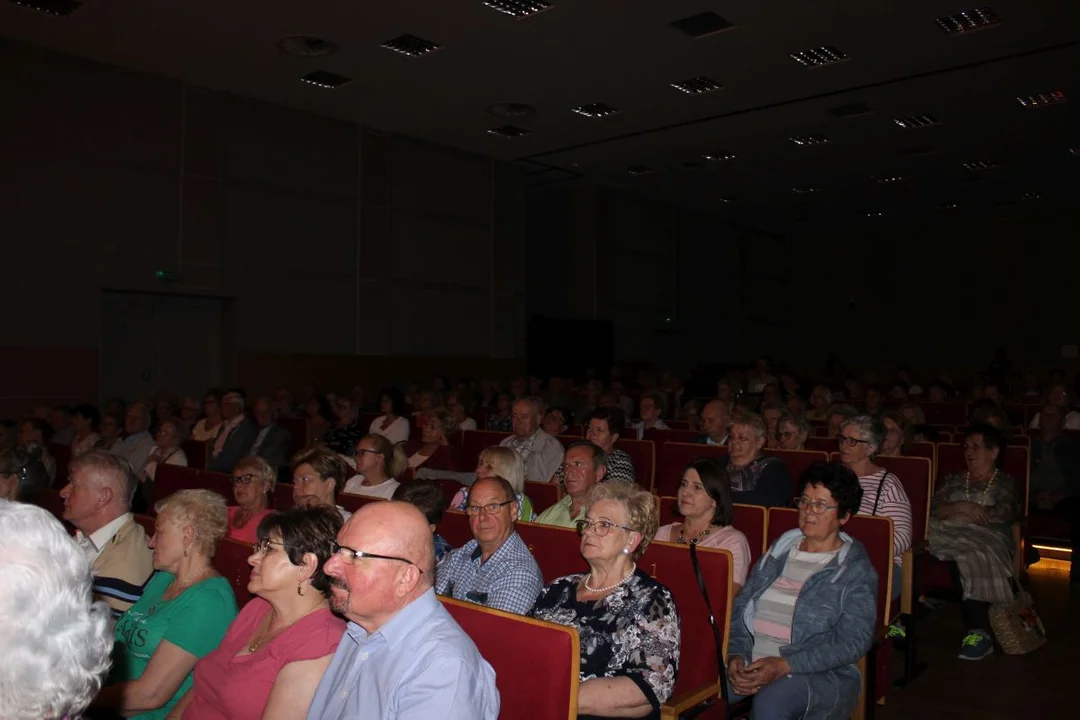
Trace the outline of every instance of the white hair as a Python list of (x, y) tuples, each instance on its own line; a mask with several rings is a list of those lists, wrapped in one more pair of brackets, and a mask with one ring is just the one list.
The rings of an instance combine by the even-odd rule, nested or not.
[(114, 641), (112, 620), (106, 603), (93, 601), (91, 568), (85, 555), (52, 515), (37, 506), (0, 501), (0, 646), (5, 654), (0, 666), (0, 718), (7, 720), (48, 720), (79, 715), (97, 695), (110, 664), (110, 655)]

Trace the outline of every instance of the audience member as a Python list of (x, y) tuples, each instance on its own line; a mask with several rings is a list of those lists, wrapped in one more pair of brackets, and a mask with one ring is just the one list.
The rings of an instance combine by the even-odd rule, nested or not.
[(233, 495), (237, 505), (228, 507), (228, 523), (227, 538), (250, 544), (256, 543), (257, 537), (257, 530), (264, 517), (270, 514), (269, 503), (277, 480), (277, 470), (263, 458), (253, 455), (240, 459), (232, 469), (231, 480)]
[(606, 478), (606, 458), (602, 448), (586, 440), (574, 442), (567, 448), (562, 467), (566, 495), (561, 500), (538, 515), (533, 522), (571, 528), (575, 527), (576, 522), (585, 516), (589, 494), (594, 487)]
[(794, 415), (790, 413), (783, 413), (778, 423), (778, 447), (783, 450), (803, 450), (812, 429), (805, 415)]
[(323, 441), (326, 434), (334, 424), (335, 420), (332, 406), (327, 398), (321, 395), (312, 395), (305, 402), (304, 408), (307, 427), (307, 436), (310, 442), (317, 443)]
[(698, 432), (702, 431), (700, 419), (701, 403), (697, 400), (690, 400), (683, 406), (681, 416), (687, 423), (690, 431)]
[(369, 434), (375, 434), (384, 435), (392, 444), (402, 444), (409, 440), (411, 428), (405, 405), (404, 395), (396, 388), (388, 388), (381, 394), (379, 408), (381, 415), (373, 420), (368, 430)]
[(260, 397), (255, 402), (252, 409), (252, 414), (258, 429), (257, 433), (251, 445), (247, 450), (247, 454), (262, 457), (272, 468), (278, 468), (287, 465), (289, 456), (293, 446), (292, 433), (277, 423), (277, 410), (268, 397)]
[(771, 370), (771, 365), (770, 360), (766, 357), (762, 356), (755, 362), (754, 374), (747, 378), (747, 392), (753, 394), (761, 394), (767, 384), (775, 384), (777, 381)]
[(731, 616), (727, 679), (734, 703), (747, 696), (754, 696), (751, 719), (762, 720), (777, 718), (848, 718), (854, 710), (861, 690), (861, 677), (855, 663), (869, 651), (877, 624), (876, 573), (863, 544), (840, 531), (859, 507), (863, 491), (852, 471), (840, 465), (817, 463), (802, 476), (799, 498), (799, 527), (783, 534), (758, 561), (743, 590), (736, 596)]
[[(468, 486), (479, 480), (498, 477), (507, 480), (515, 491), (519, 509), (519, 516), (514, 520), (534, 521), (535, 513), (531, 500), (524, 493), (524, 465), (519, 454), (509, 448), (497, 446), (485, 448), (480, 453), (475, 474), (464, 473), (449, 475), (450, 479), (455, 479)], [(464, 512), (468, 499), (468, 487), (463, 487), (452, 499), (450, 505), (453, 509)], [(446, 474), (438, 473), (439, 477)], [(421, 476), (425, 471), (421, 470)]]
[(622, 380), (616, 377), (611, 377), (609, 384), (610, 393), (615, 397), (617, 406), (623, 411), (624, 418), (628, 418), (632, 417), (634, 413), (635, 403), (633, 399), (625, 393), (625, 386)]
[(0, 665), (0, 716), (6, 720), (62, 720), (79, 717), (98, 692), (109, 667), (113, 638), (108, 606), (91, 598), (92, 574), (86, 557), (75, 545), (61, 524), (49, 512), (31, 505), (0, 500), (0, 636), (5, 658)]
[(202, 413), (202, 404), (196, 397), (190, 396), (185, 396), (181, 404), (179, 412), (179, 417), (188, 427), (193, 433)]
[(279, 388), (274, 393), (273, 398), (273, 402), (275, 413), (278, 418), (292, 418), (297, 417), (297, 408), (291, 391), (286, 388)]
[(173, 394), (166, 392), (161, 392), (156, 396), (154, 407), (154, 427), (155, 431), (159, 427), (161, 423), (176, 418), (176, 413), (178, 409), (177, 399)]
[(727, 446), (728, 436), (731, 417), (729, 404), (725, 401), (717, 399), (706, 404), (701, 412), (700, 421), (702, 436), (696, 439), (696, 442), (709, 445)]
[(1071, 583), (1080, 582), (1080, 445), (1076, 440), (1062, 432), (1064, 409), (1055, 405), (1046, 405), (1041, 412), (1041, 424), (1039, 436), (1033, 440), (1031, 450), (1031, 493), (1033, 506), (1040, 511), (1058, 510), (1062, 512), (1071, 529), (1072, 562), (1070, 566)]
[(106, 413), (108, 414), (103, 415), (99, 428), (99, 432), (101, 439), (100, 448), (111, 452), (120, 441), (123, 421), (115, 415)]
[(477, 430), (477, 423), (475, 419), (467, 415), (466, 403), (461, 400), (462, 391), (455, 391), (447, 395), (445, 405), (453, 420), (452, 432)]
[(365, 505), (344, 525), (324, 570), (331, 579), (331, 606), (349, 621), (346, 632), (317, 690), (307, 718), (314, 720), (344, 720), (348, 718), (468, 718), (472, 720), (496, 720), (499, 712), (499, 697), (493, 670), (434, 594), (435, 564), (428, 521), (415, 507), (398, 501)]
[(868, 415), (876, 420), (880, 420), (880, 417), (885, 408), (883, 402), (883, 395), (880, 388), (876, 385), (869, 385), (866, 389), (864, 399), (864, 413)]
[(663, 413), (664, 403), (662, 396), (655, 392), (642, 394), (639, 405), (641, 420), (632, 426), (635, 431), (637, 440), (642, 440), (646, 430), (666, 430), (671, 428), (661, 419)]
[(334, 424), (326, 430), (323, 436), (323, 444), (328, 448), (344, 456), (350, 455), (360, 438), (364, 436), (366, 431), (357, 420), (358, 416), (357, 408), (351, 399), (346, 397), (338, 397), (333, 404), (335, 419)]
[(578, 687), (578, 717), (660, 717), (660, 706), (671, 696), (680, 659), (680, 618), (670, 591), (636, 566), (636, 560), (644, 553), (657, 529), (657, 513), (652, 494), (632, 484), (606, 483), (595, 487), (588, 497), (588, 507), (577, 525), (581, 538), (580, 552), (590, 567), (589, 573), (563, 576), (544, 588), (530, 614), (539, 619), (575, 627), (580, 636), (580, 683)]
[(676, 512), (683, 520), (658, 528), (655, 539), (659, 541), (693, 544), (703, 547), (726, 549), (731, 553), (733, 562), (732, 576), (733, 594), (737, 594), (745, 583), (751, 558), (748, 540), (742, 532), (732, 526), (732, 498), (728, 475), (722, 463), (714, 458), (699, 458), (688, 465), (683, 473), (677, 493)]
[(102, 450), (92, 450), (71, 461), (67, 485), (59, 492), (64, 501), (63, 519), (71, 523), (76, 529), (75, 539), (90, 563), (95, 576), (93, 588), (95, 596), (109, 604), (115, 616), (122, 615), (143, 594), (143, 587), (152, 571), (152, 554), (148, 547), (144, 530), (134, 519), (131, 510), (137, 480), (128, 461)]
[(630, 455), (615, 447), (626, 424), (621, 409), (617, 408), (599, 408), (590, 413), (585, 430), (585, 439), (593, 443), (602, 449), (605, 455), (606, 480), (634, 483), (636, 479), (635, 470)]
[(446, 408), (436, 408), (425, 413), (421, 427), (421, 439), (412, 441), (404, 446), (404, 452), (407, 458), (407, 467), (412, 468), (427, 467), (434, 470), (459, 471), (461, 468), (460, 451), (450, 443), (450, 437), (458, 432), (459, 422)]
[(196, 422), (191, 434), (194, 440), (208, 443), (214, 441), (221, 429), (223, 420), (222, 413), (222, 400), (225, 392), (215, 388), (207, 391), (203, 404), (203, 413), (204, 417)]
[(326, 448), (316, 447), (302, 451), (292, 458), (293, 500), (296, 505), (307, 506), (319, 505), (335, 507), (346, 521), (350, 517), (350, 513), (336, 503), (336, 495), (349, 476), (349, 466), (340, 455)]
[(910, 427), (926, 424), (925, 414), (922, 408), (913, 403), (906, 403), (900, 407), (900, 413), (902, 417)]
[(37, 452), (41, 461), (46, 469), (51, 486), (56, 480), (56, 462), (48, 450), (48, 444), (51, 438), (51, 428), (46, 421), (35, 417), (28, 417), (21, 421), (17, 438), (18, 447), (29, 452)]
[(900, 456), (906, 454), (909, 443), (909, 427), (903, 416), (898, 411), (888, 410), (881, 414), (881, 422), (885, 432), (879, 454), (891, 456)]
[(142, 596), (116, 623), (114, 663), (106, 686), (94, 701), (95, 706), (129, 717), (145, 720), (165, 718), (192, 685), (192, 673), (198, 660), (217, 648), (237, 612), (235, 597), (228, 581), (217, 573), (211, 561), (218, 543), (226, 535), (227, 513), (224, 498), (208, 489), (180, 490), (158, 503), (155, 532), (150, 542), (155, 573), (147, 583)]
[(826, 428), (827, 432), (826, 437), (832, 439), (837, 437), (840, 433), (841, 424), (847, 419), (855, 417), (859, 414), (853, 406), (845, 404), (833, 404), (828, 411), (827, 424)]
[(33, 503), (37, 501), (42, 490), (49, 487), (50, 483), (46, 468), (40, 459), (41, 455), (39, 446), (31, 445), (26, 449), (15, 447), (0, 452), (0, 498), (8, 501)]
[(192, 685), (172, 713), (187, 720), (259, 720), (263, 718), (305, 718), (314, 693), (342, 638), (346, 624), (332, 613), (329, 606), (329, 580), (323, 569), (342, 524), (341, 516), (330, 508), (316, 507), (276, 511), (261, 521), (249, 564), (253, 567), (247, 590), (254, 595), (234, 619), (219, 646), (196, 663)]
[(439, 534), (437, 529), (447, 508), (445, 495), (441, 487), (428, 480), (416, 480), (399, 485), (390, 499), (411, 504), (421, 511), (427, 519), (433, 536), (433, 543), (436, 562), (441, 562), (453, 548), (448, 541)]
[(486, 423), (486, 429), (491, 431), (506, 432), (513, 432), (512, 403), (511, 396), (507, 393), (498, 393), (494, 410), (489, 416)]
[(75, 435), (75, 429), (71, 423), (72, 408), (67, 405), (57, 405), (52, 408), (48, 417), (48, 421), (52, 430), (52, 435), (51, 442), (66, 445), (71, 445)]
[(101, 416), (96, 407), (88, 404), (79, 404), (72, 409), (71, 420), (71, 426), (73, 430), (73, 436), (70, 444), (72, 457), (76, 457), (100, 446), (103, 438), (97, 432), (101, 422)]
[(767, 402), (762, 405), (762, 409), (761, 416), (765, 423), (766, 427), (766, 448), (779, 448), (779, 443), (778, 430), (780, 417), (784, 414), (784, 406), (778, 402)]
[(355, 452), (355, 458), (357, 474), (351, 477), (344, 486), (345, 493), (390, 499), (400, 484), (397, 478), (408, 469), (408, 462), (403, 447), (399, 445), (392, 445), (383, 435), (365, 435), (358, 443)]
[(543, 585), (541, 574), (534, 558), (515, 530), (514, 523), (519, 511), (516, 493), (505, 479), (497, 477), (478, 481), (469, 488), (466, 512), (473, 538), (460, 549), (452, 551), (438, 568), (435, 590), (439, 594), (518, 614), (524, 614), (532, 608)]
[(526, 480), (538, 482), (549, 482), (563, 459), (564, 450), (562, 444), (555, 438), (544, 432), (540, 427), (541, 405), (538, 399), (528, 396), (513, 403), (513, 435), (504, 439), (499, 445), (511, 448), (521, 456), (526, 469)]
[(729, 460), (726, 470), (729, 477), (733, 501), (738, 503), (758, 505), (766, 507), (786, 507), (790, 505), (793, 482), (785, 462), (777, 458), (760, 454), (765, 445), (765, 424), (760, 415), (745, 413), (736, 417), (732, 423), (728, 442)]
[(550, 407), (544, 416), (541, 426), (542, 430), (549, 435), (554, 436), (564, 435), (568, 432), (567, 413), (563, 410), (557, 407)]
[(145, 405), (137, 402), (129, 406), (125, 415), (124, 427), (125, 435), (109, 450), (114, 454), (127, 460), (130, 464), (136, 476), (140, 476), (146, 464), (150, 453), (154, 446), (154, 439), (148, 431), (151, 419), (149, 411)]
[(223, 398), (221, 403), (223, 423), (208, 453), (207, 470), (219, 472), (230, 472), (238, 460), (248, 454), (258, 433), (258, 426), (244, 415), (244, 397), (239, 391), (229, 391)]

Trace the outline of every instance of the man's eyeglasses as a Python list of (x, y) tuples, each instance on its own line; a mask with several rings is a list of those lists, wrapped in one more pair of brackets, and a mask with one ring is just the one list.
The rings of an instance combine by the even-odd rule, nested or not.
[(861, 439), (849, 436), (839, 435), (836, 438), (838, 445), (853, 448), (860, 444), (869, 444), (868, 440)]
[(482, 506), (478, 505), (468, 505), (464, 508), (464, 512), (470, 516), (478, 516), (482, 510), (485, 514), (492, 515), (498, 513), (504, 507), (514, 502), (514, 499), (499, 503), (490, 503)]
[(831, 505), (819, 500), (817, 501), (811, 501), (804, 497), (799, 496), (794, 499), (794, 503), (798, 509), (806, 509), (815, 514), (820, 515), (830, 510), (836, 509), (838, 505), (834, 504)]
[(599, 537), (604, 537), (608, 535), (613, 528), (619, 528), (629, 532), (635, 532), (632, 528), (622, 525), (617, 524), (604, 520), (593, 521), (585, 520), (579, 520), (575, 523), (578, 534), (583, 535), (586, 531), (591, 530)]
[(230, 480), (233, 485), (247, 485), (258, 479), (256, 475), (251, 473), (248, 473), (236, 476), (232, 476)]
[(279, 546), (285, 549), (289, 547), (283, 543), (266, 539), (252, 544), (253, 552), (255, 554), (265, 554), (269, 552), (274, 545)]
[(423, 575), (423, 570), (412, 561), (405, 558), (394, 556), (388, 556), (370, 553), (339, 545), (334, 541), (331, 545), (331, 555), (338, 555), (344, 564), (349, 565), (353, 565), (358, 558), (382, 559), (403, 562), (414, 566)]

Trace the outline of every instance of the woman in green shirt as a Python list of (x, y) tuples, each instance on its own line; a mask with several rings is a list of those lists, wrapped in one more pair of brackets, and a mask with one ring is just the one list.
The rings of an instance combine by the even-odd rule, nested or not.
[(223, 497), (208, 490), (182, 490), (157, 503), (156, 530), (148, 545), (153, 549), (153, 566), (156, 571), (147, 582), (142, 597), (116, 622), (114, 660), (108, 686), (97, 696), (95, 706), (141, 720), (163, 720), (177, 700), (191, 687), (193, 669), (199, 659), (216, 649), (238, 611), (231, 585), (213, 569), (211, 559), (219, 541), (225, 536), (228, 526), (226, 503)]

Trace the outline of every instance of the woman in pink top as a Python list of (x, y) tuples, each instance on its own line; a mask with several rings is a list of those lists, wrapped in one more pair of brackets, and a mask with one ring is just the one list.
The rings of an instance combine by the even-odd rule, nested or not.
[(250, 456), (240, 459), (233, 468), (231, 481), (234, 495), (237, 505), (228, 507), (228, 538), (253, 545), (257, 539), (257, 530), (262, 519), (272, 512), (269, 508), (269, 499), (276, 482), (276, 470), (264, 459), (257, 456)]
[(744, 534), (730, 525), (732, 518), (732, 504), (729, 480), (724, 465), (714, 458), (699, 458), (689, 464), (684, 471), (677, 495), (678, 513), (683, 516), (683, 521), (666, 525), (658, 529), (654, 540), (697, 545), (701, 547), (725, 549), (731, 552), (733, 560), (733, 595), (738, 594), (745, 582), (750, 564), (750, 553), (748, 541)]
[(258, 720), (263, 717), (303, 720), (307, 715), (311, 700), (345, 630), (345, 622), (331, 613), (328, 602), (329, 580), (322, 570), (342, 525), (341, 515), (333, 508), (320, 506), (298, 507), (270, 514), (259, 526), (258, 540), (248, 563), (253, 567), (247, 590), (255, 595), (234, 620), (218, 649), (201, 659), (195, 667), (193, 685), (169, 715), (169, 720)]

